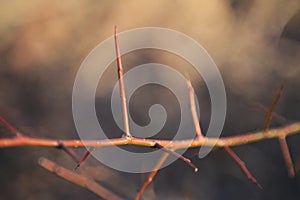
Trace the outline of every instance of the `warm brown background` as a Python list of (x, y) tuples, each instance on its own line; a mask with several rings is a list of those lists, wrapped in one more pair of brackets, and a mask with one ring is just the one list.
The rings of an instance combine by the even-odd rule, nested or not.
[[(292, 121), (300, 120), (300, 10), (300, 2), (296, 0), (247, 0), (173, 1), (169, 0), (157, 1), (144, 0), (138, 1), (98, 1), (94, 0), (82, 1), (43, 1), (33, 0), (21, 1), (13, 0), (0, 2), (0, 113), (26, 134), (36, 137), (61, 138), (77, 138), (72, 118), (71, 105), (72, 86), (77, 70), (89, 51), (102, 41), (112, 35), (114, 25), (118, 25), (120, 31), (147, 26), (156, 26), (174, 29), (190, 36), (202, 44), (213, 58), (218, 66), (224, 79), (228, 97), (228, 113), (223, 135), (233, 135), (261, 129), (264, 116), (253, 110), (249, 104), (256, 102), (269, 105), (280, 83), (284, 83), (286, 87), (276, 111)], [(222, 150), (214, 152), (202, 160), (193, 157), (193, 161), (200, 169), (197, 174), (180, 161), (159, 172), (154, 182), (153, 191), (158, 199), (300, 199), (299, 173), (293, 181), (288, 179), (277, 140), (272, 140), (234, 148), (265, 189), (260, 190), (245, 177), (237, 166)], [(71, 169), (75, 164), (60, 150), (34, 147), (21, 147), (19, 148), (0, 149), (0, 199), (97, 199), (94, 195), (52, 175), (39, 167), (37, 161), (40, 156), (45, 156)], [(126, 181), (125, 191), (111, 186), (113, 191), (117, 192), (131, 199), (141, 184), (141, 176), (110, 171), (110, 176), (104, 176), (104, 169), (93, 170), (87, 166), (102, 166), (91, 158), (81, 170), (100, 180), (117, 182)], [(190, 70), (190, 66), (184, 66), (185, 62), (164, 52), (150, 51), (143, 51), (124, 56), (125, 70), (142, 63), (153, 62), (164, 62), (181, 71)], [(109, 86), (106, 81), (101, 87), (97, 109), (102, 113), (99, 118), (106, 119), (105, 126), (111, 133), (120, 134), (110, 118), (111, 114), (107, 107), (109, 92), (105, 92)], [(161, 136), (176, 129), (177, 120), (176, 109), (168, 99), (172, 95), (160, 88), (155, 93), (154, 88), (148, 88), (164, 104), (170, 113), (170, 119)], [(202, 105), (209, 107), (207, 92), (198, 76), (193, 74), (193, 81)], [(299, 136), (288, 138), (294, 161), (300, 162)], [(203, 128), (207, 126), (210, 109), (206, 107), (202, 109)], [(149, 101), (137, 100), (139, 106), (146, 107), (157, 102), (141, 93)], [(116, 80), (115, 68), (111, 68), (109, 75), (111, 80)], [(147, 123), (146, 109), (143, 110), (145, 117), (140, 117), (140, 123)], [(6, 130), (1, 126), (1, 135), (9, 136)], [(191, 157), (195, 152), (190, 151), (186, 155)], [(133, 110), (135, 103), (130, 103)], [(152, 193), (147, 196), (153, 199)], [(280, 125), (275, 123), (271, 126)]]

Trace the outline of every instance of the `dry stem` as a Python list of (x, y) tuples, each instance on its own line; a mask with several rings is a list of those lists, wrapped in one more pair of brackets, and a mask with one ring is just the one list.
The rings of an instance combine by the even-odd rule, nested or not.
[(173, 149), (187, 148), (205, 146), (214, 146), (218, 147), (231, 146), (237, 146), (251, 143), (269, 139), (276, 138), (284, 137), (296, 134), (300, 131), (300, 121), (292, 124), (278, 128), (267, 130), (269, 131), (261, 131), (253, 133), (249, 133), (242, 135), (233, 136), (229, 137), (211, 138), (206, 137), (202, 140), (197, 139), (179, 140), (159, 140), (136, 138), (120, 138), (100, 140), (61, 140), (38, 138), (27, 137), (23, 136), (23, 137), (6, 138), (0, 139), (0, 148), (12, 147), (21, 146), (29, 146), (52, 147), (59, 147), (59, 142), (63, 142), (65, 146), (70, 147), (76, 148), (81, 147), (92, 147), (97, 148), (111, 146), (134, 145), (139, 146), (154, 147), (156, 143), (160, 144), (162, 146), (167, 146)]
[(159, 161), (156, 166), (150, 174), (148, 178), (144, 183), (140, 189), (135, 199), (135, 200), (139, 200), (144, 192), (145, 190), (152, 181), (156, 174), (168, 157), (169, 155), (169, 153), (165, 153)]
[[(90, 152), (87, 152), (81, 160), (70, 148), (86, 147), (99, 148), (109, 146), (136, 145), (140, 146), (160, 148), (167, 151), (160, 160), (154, 170), (150, 175), (148, 179), (143, 185), (137, 195), (136, 199), (140, 198), (146, 188), (151, 182), (158, 171), (167, 158), (170, 153), (183, 160), (191, 166), (197, 171), (198, 169), (192, 164), (190, 160), (176, 153), (175, 149), (205, 146), (212, 146), (223, 147), (226, 151), (239, 165), (248, 178), (261, 187), (246, 167), (242, 160), (231, 150), (229, 146), (236, 146), (269, 139), (274, 138), (279, 139), (284, 158), (290, 177), (293, 177), (295, 173), (292, 161), (286, 141), (286, 137), (300, 132), (300, 121), (280, 128), (268, 130), (269, 125), (271, 121), (273, 112), (282, 92), (283, 86), (281, 86), (267, 114), (264, 125), (263, 130), (264, 131), (229, 137), (213, 138), (206, 137), (202, 134), (201, 129), (197, 115), (194, 99), (194, 90), (190, 81), (187, 82), (189, 90), (191, 111), (193, 119), (197, 137), (196, 139), (180, 140), (170, 141), (172, 140), (161, 140), (145, 139), (133, 137), (130, 133), (128, 114), (123, 76), (124, 73), (121, 59), (117, 33), (117, 28), (115, 27), (114, 35), (118, 69), (118, 73), (123, 115), (123, 120), (126, 138), (119, 138), (103, 140), (58, 140), (28, 137), (19, 132), (2, 117), (0, 115), (0, 122), (9, 129), (9, 131), (16, 137), (10, 138), (6, 138), (0, 139), (0, 148), (20, 146), (60, 147), (71, 156), (79, 163), (78, 166), (89, 156)], [(41, 158), (39, 164), (45, 168), (69, 181), (88, 189), (104, 199), (122, 199), (94, 181), (88, 178), (75, 173), (60, 166), (44, 158)]]
[[(291, 156), (289, 150), (288, 145), (286, 141), (286, 136), (281, 136), (283, 137), (279, 137), (279, 142), (280, 146), (284, 159), (284, 160), (287, 170), (289, 177), (294, 177), (295, 173), (295, 172)], [(282, 84), (279, 88), (273, 101), (266, 116), (265, 123), (264, 121), (263, 131), (264, 131), (268, 130), (272, 117), (274, 113), (275, 108), (278, 103), (283, 91), (283, 86)]]
[(122, 200), (122, 198), (113, 193), (99, 184), (93, 180), (81, 175), (67, 169), (45, 158), (40, 158), (39, 160), (39, 164), (44, 168), (53, 173), (75, 184), (87, 189), (88, 190), (105, 199), (118, 200)]

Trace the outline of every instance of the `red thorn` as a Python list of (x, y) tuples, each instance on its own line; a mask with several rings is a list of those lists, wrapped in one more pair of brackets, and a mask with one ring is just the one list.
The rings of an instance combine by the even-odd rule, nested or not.
[(1, 116), (0, 117), (0, 122), (13, 134), (17, 137), (21, 137), (23, 135), (19, 133), (6, 119)]
[(261, 189), (263, 189), (263, 188), (258, 182), (248, 169), (245, 164), (233, 150), (228, 146), (224, 146), (225, 151), (233, 158), (240, 167), (241, 169), (250, 181), (251, 181), (255, 184)]

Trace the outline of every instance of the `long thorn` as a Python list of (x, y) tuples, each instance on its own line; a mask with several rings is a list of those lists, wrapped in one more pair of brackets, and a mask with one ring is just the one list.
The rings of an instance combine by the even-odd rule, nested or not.
[(6, 119), (1, 116), (0, 117), (0, 122), (13, 134), (17, 137), (22, 137), (23, 135), (14, 128)]
[(250, 172), (246, 166), (245, 164), (233, 150), (228, 146), (224, 146), (224, 150), (233, 158), (240, 167), (241, 169), (247, 177), (250, 180), (254, 183), (261, 189), (263, 189), (262, 187), (255, 178)]
[(187, 80), (187, 84), (189, 91), (190, 107), (190, 109), (191, 111), (194, 124), (197, 136), (199, 137), (197, 138), (203, 138), (203, 136), (200, 126), (199, 120), (197, 114), (195, 103), (195, 101), (194, 90), (190, 80)]
[(160, 149), (161, 149), (166, 152), (169, 153), (174, 156), (185, 162), (187, 164), (192, 168), (193, 168), (196, 173), (198, 170), (198, 169), (191, 161), (191, 160), (181, 155), (176, 152), (169, 149), (157, 143), (155, 143), (154, 147)]
[(93, 146), (92, 148), (88, 150), (82, 158), (78, 163), (76, 167), (75, 166), (75, 170), (79, 168), (84, 161), (89, 157), (93, 150), (94, 152), (95, 148)]
[(74, 150), (66, 146), (62, 141), (58, 141), (58, 145), (57, 148), (64, 150), (75, 162), (79, 163), (81, 159), (75, 152)]
[(279, 140), (280, 145), (281, 149), (284, 159), (288, 174), (290, 178), (293, 178), (295, 175), (295, 171), (294, 167), (290, 153), (287, 142), (286, 143), (286, 138), (284, 137), (280, 137)]
[(282, 93), (283, 89), (283, 85), (281, 85), (278, 90), (274, 99), (270, 107), (266, 117), (265, 120), (263, 127), (263, 131), (264, 131), (268, 130), (272, 117), (273, 113), (278, 102)]
[(116, 25), (114, 29), (115, 47), (117, 59), (118, 73), (119, 80), (120, 94), (122, 103), (123, 119), (125, 134), (127, 137), (131, 137), (129, 126), (128, 113), (126, 101), (126, 96), (124, 84), (123, 75), (124, 74), (120, 52), (118, 40), (118, 33)]

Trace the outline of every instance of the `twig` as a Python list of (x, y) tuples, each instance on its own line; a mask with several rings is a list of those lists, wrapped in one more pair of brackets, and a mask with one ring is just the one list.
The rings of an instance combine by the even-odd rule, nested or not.
[(187, 84), (189, 91), (190, 107), (191, 111), (194, 124), (196, 132), (198, 138), (203, 138), (203, 134), (200, 127), (199, 120), (197, 114), (195, 103), (194, 90), (193, 88), (190, 80), (187, 80)]
[(41, 166), (51, 172), (52, 172), (58, 176), (63, 178), (68, 181), (87, 189), (88, 190), (94, 193), (100, 197), (105, 199), (118, 200), (122, 200), (122, 198), (113, 193), (99, 184), (93, 180), (86, 177), (73, 172), (45, 158), (40, 158), (39, 161), (40, 166)]
[(247, 177), (250, 180), (254, 183), (261, 189), (263, 189), (261, 185), (259, 184), (255, 178), (250, 172), (246, 166), (245, 164), (233, 150), (227, 146), (224, 146), (224, 150), (233, 158), (240, 167), (241, 169)]
[(125, 135), (128, 137), (131, 137), (129, 126), (128, 113), (126, 101), (126, 96), (124, 84), (123, 75), (124, 74), (123, 69), (122, 62), (120, 54), (120, 50), (118, 40), (118, 33), (116, 25), (114, 29), (115, 47), (117, 59), (118, 73), (119, 80), (120, 94), (120, 95), (122, 103), (123, 118), (123, 122), (125, 131)]
[[(119, 48), (117, 27), (115, 26), (114, 30), (115, 48), (117, 60), (120, 94), (122, 105), (123, 121), (125, 138), (121, 138), (102, 140), (55, 140), (38, 138), (26, 137), (18, 131), (3, 118), (0, 115), (0, 120), (9, 130), (9, 131), (17, 137), (0, 139), (0, 148), (19, 146), (32, 146), (57, 147), (62, 149), (67, 153), (78, 163), (77, 167), (88, 158), (92, 150), (87, 152), (82, 159), (70, 148), (85, 147), (89, 146), (93, 148), (109, 146), (133, 145), (159, 148), (166, 152), (159, 161), (147, 180), (140, 189), (136, 197), (137, 200), (140, 198), (147, 187), (152, 181), (156, 174), (167, 158), (169, 154), (173, 155), (185, 162), (197, 172), (198, 168), (187, 158), (175, 152), (176, 149), (204, 146), (213, 146), (224, 147), (225, 151), (235, 160), (242, 170), (250, 180), (262, 189), (261, 185), (257, 181), (247, 168), (245, 164), (229, 146), (235, 146), (268, 139), (273, 138), (278, 138), (280, 143), (287, 168), (290, 176), (293, 177), (295, 173), (292, 161), (286, 141), (286, 136), (294, 134), (300, 131), (300, 122), (295, 123), (284, 127), (271, 130), (268, 130), (274, 110), (279, 100), (283, 89), (283, 84), (279, 89), (275, 98), (272, 103), (267, 114), (263, 127), (263, 131), (255, 133), (251, 133), (244, 135), (222, 138), (207, 138), (202, 133), (197, 114), (195, 103), (194, 90), (189, 79), (187, 83), (189, 89), (190, 107), (197, 137), (196, 139), (182, 140), (173, 141), (169, 140), (158, 140), (135, 138), (130, 134), (130, 130), (128, 116), (128, 110), (126, 100), (126, 95), (123, 76), (124, 72)], [(45, 158), (41, 158), (38, 163), (46, 169), (69, 181), (93, 192), (104, 199), (121, 199), (120, 197), (100, 185), (93, 180), (66, 169)]]
[[(100, 140), (60, 140), (65, 146), (70, 147), (76, 148), (81, 147), (93, 147), (97, 148), (111, 146), (135, 145), (138, 146), (153, 147), (157, 143), (163, 146), (167, 146), (172, 149), (190, 148), (194, 147), (207, 146), (214, 146), (218, 147), (231, 146), (237, 146), (251, 143), (279, 137), (288, 136), (296, 134), (300, 132), (300, 121), (292, 124), (278, 128), (271, 129), (267, 131), (263, 132), (262, 131), (258, 132), (250, 133), (228, 137), (212, 138), (207, 138), (206, 136), (204, 140), (186, 139), (188, 140), (155, 140), (151, 139), (131, 138), (132, 139), (124, 138), (120, 138)], [(27, 137), (23, 136), (23, 137), (10, 138), (6, 138), (0, 139), (0, 148), (14, 147), (19, 146), (29, 146), (52, 147), (56, 147), (59, 145), (57, 139), (53, 139), (37, 138)]]
[(145, 190), (148, 186), (153, 180), (153, 179), (157, 173), (158, 171), (166, 160), (168, 158), (169, 154), (170, 153), (165, 153), (159, 161), (152, 172), (150, 174), (148, 178), (144, 183), (138, 192), (136, 196), (135, 200), (139, 200), (144, 192)]
[[(248, 169), (245, 164), (239, 157), (229, 146), (225, 145), (224, 148), (224, 149), (236, 162), (247, 177), (250, 180), (254, 183), (260, 188), (262, 189), (262, 186), (258, 183), (256, 179), (251, 173)], [(283, 87), (284, 86), (281, 86), (272, 104), (269, 109), (270, 110), (265, 110), (265, 106), (264, 108), (261, 104), (255, 105), (255, 107), (259, 107), (258, 111), (264, 110), (262, 111), (267, 111), (267, 115), (264, 124), (263, 129), (263, 133), (268, 130), (269, 125), (271, 121), (273, 112), (279, 100)]]

